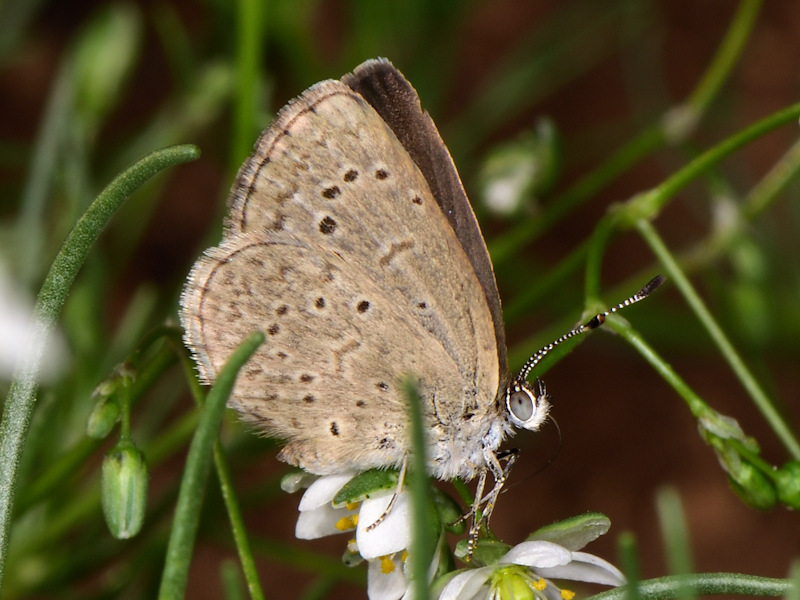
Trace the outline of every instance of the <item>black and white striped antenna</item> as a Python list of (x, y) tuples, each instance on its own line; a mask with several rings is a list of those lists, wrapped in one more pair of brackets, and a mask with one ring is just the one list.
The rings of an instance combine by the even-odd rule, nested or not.
[(608, 316), (626, 307), (636, 303), (646, 298), (660, 286), (665, 280), (664, 276), (658, 275), (650, 281), (636, 293), (616, 306), (604, 312), (598, 314), (584, 324), (571, 330), (539, 350), (527, 360), (517, 376), (517, 380), (524, 381), (536, 365), (551, 351), (560, 344), (576, 336), (597, 328), (603, 324)]

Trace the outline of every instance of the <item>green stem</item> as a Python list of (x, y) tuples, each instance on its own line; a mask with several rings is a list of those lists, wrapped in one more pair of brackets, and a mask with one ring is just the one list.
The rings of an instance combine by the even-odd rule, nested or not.
[(742, 0), (722, 42), (709, 67), (701, 80), (687, 100), (687, 104), (698, 112), (703, 112), (708, 108), (735, 66), (745, 46), (747, 40), (756, 22), (763, 0)]
[(614, 317), (607, 320), (605, 326), (623, 336), (645, 359), (686, 402), (693, 416), (698, 419), (713, 414), (713, 410), (697, 395), (663, 358), (658, 355), (639, 333), (621, 319)]
[(189, 449), (176, 508), (174, 522), (168, 545), (165, 564), (158, 596), (159, 600), (172, 600), (184, 597), (192, 554), (192, 550), (197, 531), (207, 479), (211, 464), (212, 448), (217, 438), (227, 402), (240, 369), (266, 338), (262, 332), (254, 332), (243, 340), (224, 365), (207, 397), (199, 423)]
[[(254, 558), (250, 544), (229, 466), (219, 440), (214, 444), (214, 461), (222, 495), (231, 525), (234, 541), (251, 597), (255, 600), (260, 600), (265, 597), (259, 580)], [(189, 384), (191, 393), (198, 407), (202, 407), (206, 401), (204, 392), (195, 374), (194, 365), (185, 346), (178, 340), (173, 343), (175, 352), (179, 357)]]
[[(682, 589), (687, 589), (698, 595), (720, 595), (781, 596), (793, 590), (793, 584), (791, 580), (761, 577), (734, 573), (708, 573), (702, 574), (671, 576), (643, 581), (637, 585), (638, 596), (646, 600), (665, 600), (677, 597)], [(628, 592), (627, 585), (589, 597), (593, 600), (623, 600)]]
[(69, 234), (51, 266), (37, 298), (35, 313), (36, 328), (30, 349), (23, 357), (7, 396), (0, 425), (0, 587), (5, 572), (14, 498), (18, 481), (20, 462), (30, 424), (38, 389), (38, 372), (47, 341), (57, 322), (72, 284), (96, 239), (115, 212), (128, 197), (145, 182), (162, 170), (197, 158), (200, 152), (195, 146), (185, 145), (160, 150), (147, 155), (113, 180), (93, 202)]
[(263, 25), (261, 0), (238, 0), (237, 7), (236, 64), (236, 88), (234, 108), (234, 118), (233, 145), (231, 153), (232, 167), (234, 173), (250, 152), (253, 145), (254, 132), (258, 129), (255, 120), (258, 108), (257, 97), (260, 69), (264, 45), (262, 39)]
[(264, 600), (265, 597), (259, 580), (254, 557), (249, 542), (241, 510), (235, 492), (235, 488), (229, 465), (218, 440), (214, 446), (214, 461), (222, 495), (231, 524), (234, 541), (252, 600)]
[(794, 459), (800, 459), (800, 444), (787, 424), (736, 351), (701, 299), (652, 225), (647, 220), (642, 220), (637, 223), (638, 230), (661, 262), (672, 282), (676, 285), (731, 367), (734, 373), (748, 392), (765, 418)]
[(649, 219), (655, 217), (669, 200), (691, 182), (722, 160), (753, 141), (785, 124), (796, 122), (800, 114), (800, 103), (796, 103), (765, 118), (737, 133), (703, 153), (658, 186), (648, 192), (640, 194), (618, 208), (612, 215), (616, 213), (623, 225), (635, 226), (640, 219)]
[(626, 531), (621, 534), (618, 539), (618, 550), (620, 557), (620, 563), (629, 585), (623, 587), (625, 591), (621, 600), (640, 600), (640, 593), (639, 586), (641, 578), (641, 567), (638, 558), (636, 539), (633, 533)]
[[(678, 492), (671, 486), (658, 491), (656, 501), (658, 517), (670, 573), (674, 575), (687, 575), (693, 573), (691, 545), (685, 515)], [(681, 585), (678, 590), (678, 596), (680, 600), (695, 600), (696, 597), (691, 590)]]
[(415, 384), (409, 380), (405, 385), (405, 394), (408, 404), (413, 449), (410, 460), (410, 468), (408, 476), (410, 485), (411, 499), (412, 546), (409, 553), (412, 569), (412, 583), (415, 599), (428, 600), (430, 593), (427, 575), (433, 553), (433, 548), (430, 542), (433, 529), (430, 518), (429, 508), (433, 503), (430, 492), (430, 483), (428, 479), (426, 452), (427, 445), (425, 428), (422, 416), (422, 400)]

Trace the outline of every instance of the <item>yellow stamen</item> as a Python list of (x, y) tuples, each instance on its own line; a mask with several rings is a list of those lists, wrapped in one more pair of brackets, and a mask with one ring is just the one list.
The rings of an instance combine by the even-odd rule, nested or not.
[(407, 550), (403, 550), (401, 554), (400, 558), (403, 563), (405, 563), (408, 557), (408, 552)]
[(572, 600), (575, 596), (575, 592), (572, 591), (567, 589), (562, 589), (560, 594), (562, 599), (565, 600)]
[(390, 557), (388, 555), (380, 557), (381, 565), (381, 572), (384, 574), (389, 574), (393, 572), (395, 568), (394, 564)]
[(356, 526), (355, 517), (356, 515), (352, 516), (347, 516), (340, 519), (335, 523), (335, 527), (340, 531), (346, 531), (354, 529)]
[(543, 591), (547, 586), (547, 582), (542, 578), (541, 578), (537, 581), (533, 582), (533, 586), (535, 590), (539, 591)]
[(360, 502), (356, 501), (355, 502), (349, 503), (345, 505), (345, 509), (352, 511), (359, 507), (359, 503)]

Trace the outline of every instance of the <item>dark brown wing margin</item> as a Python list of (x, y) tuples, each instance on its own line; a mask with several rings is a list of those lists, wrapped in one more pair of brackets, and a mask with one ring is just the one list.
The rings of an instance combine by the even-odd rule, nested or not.
[(422, 110), (416, 91), (398, 70), (386, 59), (375, 59), (364, 63), (342, 78), (342, 82), (366, 99), (390, 127), (422, 172), (435, 198), (454, 230), (478, 277), (490, 309), (496, 334), (501, 382), (507, 377), (507, 354), (502, 311), (491, 261), (482, 235), (452, 158), (430, 116)]

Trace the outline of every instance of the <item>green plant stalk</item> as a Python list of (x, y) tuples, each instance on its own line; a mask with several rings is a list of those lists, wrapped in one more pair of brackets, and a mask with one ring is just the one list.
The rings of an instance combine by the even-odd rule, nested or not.
[(800, 102), (776, 112), (733, 135), (703, 153), (651, 191), (638, 195), (619, 207), (615, 212), (625, 225), (635, 226), (640, 219), (654, 218), (663, 208), (665, 204), (687, 185), (720, 161), (751, 142), (783, 125), (796, 122), (800, 115)]
[(797, 175), (800, 170), (800, 140), (795, 142), (773, 166), (770, 170), (749, 192), (741, 203), (739, 214), (740, 218), (735, 222), (723, 228), (718, 228), (712, 235), (688, 250), (681, 252), (678, 262), (685, 273), (690, 274), (714, 262), (726, 250), (730, 248), (747, 224), (754, 221), (780, 198), (780, 194)]
[(639, 333), (619, 317), (614, 316), (607, 319), (604, 326), (623, 336), (645, 359), (655, 370), (658, 374), (662, 376), (686, 402), (693, 416), (698, 419), (714, 415), (714, 411), (700, 398), (672, 368), (668, 363), (653, 350)]
[(244, 600), (245, 596), (241, 584), (238, 567), (233, 560), (225, 559), (220, 566), (220, 579), (222, 583), (223, 591), (223, 597), (227, 600)]
[(54, 329), (71, 287), (92, 246), (114, 213), (129, 196), (145, 182), (162, 170), (197, 158), (200, 152), (195, 146), (183, 145), (156, 151), (144, 157), (112, 181), (94, 201), (72, 229), (51, 266), (39, 293), (34, 311), (36, 330), (32, 349), (16, 372), (6, 400), (0, 425), (0, 588), (6, 565), (14, 498), (16, 490), (21, 457), (27, 436), (38, 390), (38, 372), (47, 339)]
[[(234, 541), (251, 597), (255, 600), (260, 600), (265, 597), (259, 580), (254, 558), (234, 486), (229, 466), (219, 440), (214, 445), (214, 461), (222, 495), (231, 525)], [(202, 407), (204, 403), (204, 392), (196, 376), (194, 364), (190, 357), (187, 348), (178, 340), (171, 339), (174, 351), (179, 357), (190, 388), (191, 393), (198, 407)]]
[(792, 584), (792, 588), (786, 592), (785, 597), (784, 595), (785, 600), (800, 600), (800, 559), (795, 558), (790, 568), (790, 580)]
[[(737, 595), (760, 596), (781, 596), (794, 590), (792, 580), (761, 577), (734, 573), (707, 573), (701, 574), (663, 577), (639, 582), (637, 586), (639, 597), (645, 600), (665, 600), (678, 597), (679, 589), (683, 586), (699, 595)], [(623, 600), (628, 597), (628, 586), (623, 586), (589, 597), (593, 600)]]
[[(659, 523), (663, 538), (670, 572), (674, 575), (687, 575), (693, 572), (691, 546), (685, 518), (680, 498), (676, 490), (670, 486), (658, 491), (656, 501)], [(691, 589), (681, 585), (678, 590), (678, 597), (682, 600), (692, 600), (696, 598)]]
[(709, 311), (650, 222), (643, 219), (637, 225), (638, 230), (656, 255), (672, 281), (677, 287), (726, 359), (734, 373), (753, 399), (757, 407), (794, 459), (800, 459), (800, 443), (750, 371)]
[(686, 104), (698, 112), (704, 112), (711, 104), (738, 61), (757, 19), (763, 0), (742, 0), (721, 44), (711, 63), (699, 83), (690, 95)]
[(232, 475), (226, 457), (218, 440), (213, 449), (215, 466), (219, 481), (222, 495), (231, 524), (232, 532), (244, 575), (246, 580), (251, 599), (256, 600), (264, 600), (265, 597), (260, 583), (254, 557), (249, 543), (242, 513), (235, 492)]
[(224, 365), (207, 397), (199, 423), (189, 449), (176, 508), (174, 521), (168, 545), (165, 564), (158, 596), (159, 600), (172, 600), (184, 597), (194, 542), (196, 536), (205, 488), (211, 464), (212, 448), (217, 438), (227, 402), (240, 369), (266, 338), (262, 332), (254, 332), (242, 341)]
[(641, 569), (637, 553), (635, 535), (627, 530), (619, 536), (617, 544), (620, 557), (620, 563), (628, 583), (624, 588), (625, 592), (622, 596), (622, 600), (640, 600), (639, 587), (641, 576)]
[(264, 46), (263, 33), (262, 0), (238, 0), (236, 15), (237, 33), (236, 38), (236, 85), (234, 108), (234, 129), (232, 137), (231, 162), (231, 169), (234, 173), (252, 150), (254, 139), (254, 133), (257, 129), (255, 119), (257, 112), (258, 85), (260, 80), (260, 67)]
[(795, 177), (800, 169), (800, 139), (792, 145), (792, 146), (770, 170), (764, 178), (751, 189), (744, 201), (742, 207), (742, 217), (748, 221), (754, 219), (766, 210), (790, 181)]
[(603, 218), (595, 229), (590, 245), (587, 258), (586, 288), (588, 298), (596, 297), (598, 292), (603, 253), (611, 237), (618, 229), (639, 228), (648, 221), (657, 217), (665, 204), (687, 185), (723, 159), (754, 140), (783, 125), (797, 120), (800, 115), (800, 102), (773, 114), (728, 138), (705, 152), (658, 186), (646, 192), (640, 193), (624, 203), (612, 208)]
[(411, 427), (412, 449), (410, 471), (408, 475), (410, 482), (411, 516), (412, 532), (409, 558), (412, 562), (411, 579), (415, 599), (428, 600), (430, 593), (427, 575), (433, 553), (430, 543), (432, 527), (430, 521), (428, 508), (431, 504), (430, 491), (430, 484), (427, 473), (426, 442), (426, 433), (422, 417), (421, 398), (415, 384), (407, 380), (405, 384), (405, 396), (407, 400)]
[[(497, 241), (490, 244), (490, 250), (495, 266), (503, 263), (517, 255), (519, 247), (529, 242), (567, 215), (636, 163), (666, 143), (665, 126), (662, 121), (647, 128), (611, 155), (607, 161), (581, 179), (573, 186), (551, 201), (539, 219), (522, 221), (515, 229), (506, 233)], [(692, 111), (692, 119), (696, 124), (716, 96), (735, 65), (754, 26), (762, 0), (742, 0), (716, 55), (683, 106)]]

